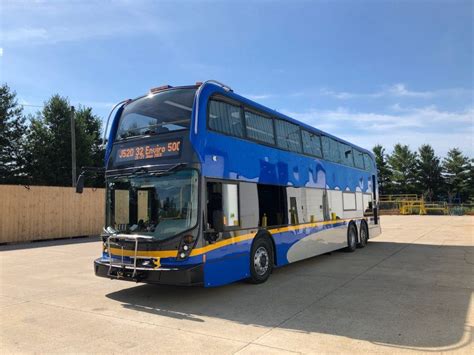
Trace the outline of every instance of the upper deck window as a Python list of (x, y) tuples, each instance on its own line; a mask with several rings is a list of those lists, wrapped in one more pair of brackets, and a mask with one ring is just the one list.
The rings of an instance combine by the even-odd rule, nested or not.
[(275, 120), (275, 126), (276, 130), (277, 142), (278, 147), (291, 151), (296, 152), (300, 152), (302, 151), (300, 134), (300, 130), (299, 126), (282, 120)]
[(324, 157), (324, 159), (334, 162), (339, 163), (343, 163), (340, 153), (339, 142), (333, 139), (326, 136), (322, 136), (322, 145)]
[(302, 130), (302, 134), (303, 148), (304, 153), (315, 156), (320, 158), (322, 157), (321, 142), (320, 136), (309, 132), (305, 130)]
[(341, 158), (343, 164), (353, 167), (354, 166), (353, 153), (352, 147), (348, 145), (343, 143), (339, 143), (340, 154)]
[(215, 131), (221, 132), (227, 134), (238, 137), (243, 137), (243, 127), (240, 107), (235, 105), (230, 104), (222, 101), (210, 100), (209, 104), (208, 119), (209, 128)]
[(247, 136), (248, 137), (255, 140), (270, 144), (274, 144), (275, 142), (273, 126), (273, 119), (265, 117), (260, 115), (246, 110), (245, 113), (246, 128)]
[(195, 93), (196, 89), (174, 89), (163, 91), (153, 95), (149, 95), (138, 99), (132, 102), (126, 106), (121, 116), (117, 132), (117, 139), (122, 139), (135, 136), (149, 135), (153, 135), (180, 130), (189, 129)]
[(374, 163), (372, 158), (369, 154), (365, 153), (363, 154), (364, 158), (365, 169), (369, 171), (373, 169), (374, 167)]
[(364, 162), (363, 153), (356, 149), (353, 149), (354, 155), (354, 159), (355, 167), (360, 169), (364, 169)]

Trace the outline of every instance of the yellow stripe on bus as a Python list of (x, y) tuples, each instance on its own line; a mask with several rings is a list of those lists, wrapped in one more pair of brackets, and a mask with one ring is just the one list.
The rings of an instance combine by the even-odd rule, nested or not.
[[(225, 246), (234, 244), (254, 238), (255, 233), (250, 233), (239, 236), (231, 237), (212, 244), (192, 250), (190, 256), (197, 256)], [(341, 220), (310, 223), (301, 224), (297, 226), (290, 226), (279, 228), (269, 229), (268, 231), (273, 234), (281, 233), (289, 231), (296, 231), (307, 228), (312, 228), (320, 226), (341, 223), (349, 220), (350, 219)], [(177, 257), (178, 250), (147, 251), (139, 250), (137, 255), (140, 257), (151, 257), (164, 258)], [(135, 255), (135, 250), (130, 250), (115, 248), (110, 248), (110, 252), (115, 255), (131, 257)]]

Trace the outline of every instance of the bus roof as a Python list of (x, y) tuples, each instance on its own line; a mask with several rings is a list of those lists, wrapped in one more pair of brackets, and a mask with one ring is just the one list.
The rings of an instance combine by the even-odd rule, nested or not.
[(280, 118), (292, 123), (296, 124), (305, 129), (311, 132), (319, 133), (349, 145), (362, 151), (369, 154), (373, 158), (375, 158), (374, 154), (371, 151), (356, 145), (341, 138), (316, 128), (303, 122), (299, 121), (284, 114), (273, 109), (267, 107), (252, 100), (238, 94), (232, 91), (227, 91), (223, 89), (217, 85), (212, 83), (208, 83), (207, 85), (212, 85), (218, 88), (219, 93), (221, 93), (233, 99), (241, 102), (266, 113), (273, 117)]

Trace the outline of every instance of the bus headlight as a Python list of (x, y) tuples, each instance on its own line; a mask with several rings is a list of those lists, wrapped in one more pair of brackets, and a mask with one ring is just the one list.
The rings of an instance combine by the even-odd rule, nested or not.
[(189, 234), (190, 235), (185, 235), (182, 239), (178, 255), (178, 259), (186, 259), (189, 255), (191, 251), (193, 243), (195, 242), (195, 240), (193, 236)]

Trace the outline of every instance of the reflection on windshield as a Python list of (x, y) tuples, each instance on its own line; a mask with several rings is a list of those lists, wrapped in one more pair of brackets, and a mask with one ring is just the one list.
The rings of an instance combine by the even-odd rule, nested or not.
[(197, 223), (198, 175), (196, 170), (187, 169), (163, 176), (147, 176), (120, 178), (110, 180), (107, 185), (107, 224), (121, 233), (138, 234), (152, 236), (156, 239), (162, 240), (190, 229)]
[(172, 89), (143, 97), (127, 105), (124, 110), (120, 120), (117, 132), (117, 139), (122, 139), (135, 136), (160, 134), (172, 131), (187, 129), (189, 128), (195, 92), (195, 89)]

